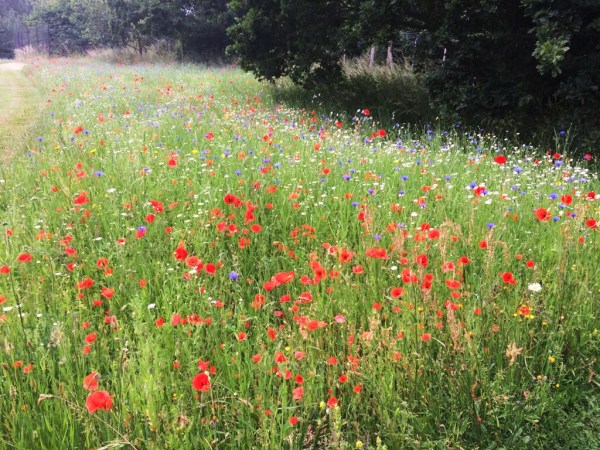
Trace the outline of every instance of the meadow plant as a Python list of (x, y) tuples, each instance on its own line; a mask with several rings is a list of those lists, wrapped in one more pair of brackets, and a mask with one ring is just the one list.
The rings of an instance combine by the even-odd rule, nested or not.
[(575, 160), (555, 150), (514, 145), (493, 135), (429, 129), (416, 135), (400, 124), (383, 130), (365, 107), (348, 119), (322, 111), (296, 109), (266, 101), (264, 86), (236, 69), (204, 69), (171, 65), (116, 66), (89, 59), (33, 60), (32, 73), (45, 93), (35, 137), (21, 143), (24, 152), (0, 170), (0, 377), (1, 448), (141, 448), (170, 449), (229, 448), (599, 448), (598, 387), (600, 268), (598, 232), (600, 185), (586, 157)]

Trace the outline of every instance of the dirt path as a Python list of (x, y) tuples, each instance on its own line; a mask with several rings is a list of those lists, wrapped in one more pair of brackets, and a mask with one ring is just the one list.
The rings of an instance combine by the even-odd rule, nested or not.
[(20, 139), (27, 130), (31, 122), (31, 118), (35, 116), (36, 104), (39, 100), (39, 94), (32, 82), (23, 71), (25, 64), (14, 62), (0, 63), (0, 163), (4, 166), (14, 155), (20, 147)]
[(10, 70), (15, 70), (19, 71), (23, 69), (25, 65), (26, 64), (15, 62), (8, 62), (10, 63), (6, 63), (0, 64), (0, 69), (1, 71)]

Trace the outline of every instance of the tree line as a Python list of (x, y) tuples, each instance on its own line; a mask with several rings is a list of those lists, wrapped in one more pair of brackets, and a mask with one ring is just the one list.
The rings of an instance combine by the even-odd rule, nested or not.
[(508, 128), (515, 127), (553, 130), (577, 128), (585, 146), (597, 146), (600, 139), (600, 0), (212, 0), (0, 0), (0, 33), (17, 18), (48, 23), (52, 41), (50, 52), (60, 54), (78, 52), (95, 47), (130, 47), (141, 53), (157, 39), (167, 39), (174, 43), (174, 50), (183, 57), (234, 58), (241, 67), (266, 81), (289, 76), (296, 84), (309, 88), (319, 85), (335, 86), (344, 77), (341, 59), (362, 55), (375, 45), (386, 48), (393, 45), (394, 53), (406, 59), (423, 75), (434, 110), (447, 122)]
[(0, 42), (10, 43), (9, 32), (14, 31), (21, 26), (42, 23), (49, 25), (49, 54), (62, 55), (82, 53), (95, 48), (117, 48), (130, 47), (141, 55), (153, 44), (162, 40), (171, 42), (173, 50), (182, 56), (210, 59), (222, 57), (228, 43), (226, 30), (234, 22), (225, 0), (76, 0), (0, 0)]

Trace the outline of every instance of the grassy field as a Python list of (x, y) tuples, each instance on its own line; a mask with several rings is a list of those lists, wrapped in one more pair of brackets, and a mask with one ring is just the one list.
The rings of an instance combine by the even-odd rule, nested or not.
[(491, 135), (432, 129), (415, 132), (399, 124), (383, 130), (364, 107), (352, 117), (272, 103), (265, 87), (237, 69), (168, 65), (115, 66), (89, 60), (36, 61), (28, 68), (43, 93), (34, 134), (19, 144), (19, 153), (0, 174), (0, 381), (0, 448), (37, 449), (208, 449), (212, 448), (481, 449), (600, 449), (599, 357), (600, 185), (589, 155), (573, 160), (561, 148), (569, 136), (559, 137), (553, 149), (519, 146)]
[(6, 163), (17, 149), (23, 146), (18, 140), (25, 135), (33, 122), (35, 122), (41, 101), (39, 94), (32, 82), (25, 73), (19, 70), (5, 70), (1, 65), (12, 65), (15, 61), (0, 60), (0, 162)]

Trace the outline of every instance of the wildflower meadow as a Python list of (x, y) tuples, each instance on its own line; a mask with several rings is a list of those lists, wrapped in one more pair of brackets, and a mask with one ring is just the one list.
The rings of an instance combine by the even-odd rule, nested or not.
[(113, 65), (89, 59), (37, 59), (30, 60), (26, 69), (44, 98), (31, 118), (34, 127), (15, 145), (20, 151), (0, 170), (0, 448), (35, 449), (401, 449), (600, 448), (600, 323), (597, 316), (600, 296), (600, 187), (592, 154), (568, 155), (569, 133), (557, 133), (555, 147), (544, 148), (461, 128), (414, 127), (375, 120), (368, 104), (351, 116), (328, 111), (315, 100), (314, 110), (275, 103), (267, 86), (233, 67), (206, 68), (190, 65)]

